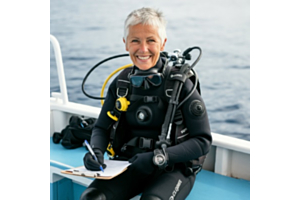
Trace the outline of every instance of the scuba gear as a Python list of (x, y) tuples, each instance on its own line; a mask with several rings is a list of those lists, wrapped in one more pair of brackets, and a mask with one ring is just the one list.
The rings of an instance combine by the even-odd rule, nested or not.
[(189, 110), (192, 114), (196, 116), (200, 116), (204, 114), (205, 113), (205, 109), (203, 104), (204, 103), (198, 100), (194, 100), (190, 105)]
[(158, 69), (156, 68), (151, 68), (147, 70), (139, 70), (138, 68), (134, 70), (134, 73), (129, 76), (130, 81), (133, 87), (141, 87), (143, 84), (144, 88), (145, 89), (149, 89), (149, 83), (154, 86), (158, 86), (162, 83), (162, 79), (163, 75), (160, 73), (158, 73)]
[[(128, 107), (130, 104), (130, 102), (125, 98), (127, 97), (120, 97), (116, 100), (115, 104), (115, 108), (119, 111), (126, 112)], [(115, 111), (108, 111), (107, 114), (109, 117), (115, 121), (118, 121), (118, 118), (115, 113), (117, 112)]]
[(110, 78), (115, 74), (121, 70), (125, 69), (129, 67), (133, 66), (133, 64), (127, 64), (129, 65), (125, 65), (119, 68), (110, 74), (105, 81), (101, 90), (101, 96), (100, 94), (101, 102), (102, 106), (104, 102), (103, 100), (104, 98), (103, 99), (104, 91), (105, 87)]
[(127, 111), (128, 106), (130, 103), (125, 97), (121, 97), (117, 99), (115, 105), (117, 109), (117, 110), (125, 112), (126, 111)]
[[(165, 99), (169, 99), (169, 110), (165, 116), (165, 121), (161, 130), (161, 134), (158, 141), (154, 141), (154, 146), (158, 149), (162, 149), (164, 155), (167, 147), (174, 145), (189, 138), (189, 134), (188, 137), (182, 136), (183, 139), (177, 140), (177, 127), (182, 121), (182, 115), (179, 114), (178, 124), (174, 119), (177, 113), (178, 108), (186, 102), (196, 89), (200, 92), (200, 86), (199, 88), (197, 73), (192, 68), (199, 60), (202, 52), (200, 48), (194, 47), (187, 50), (181, 55), (179, 51), (174, 52), (173, 57), (171, 54), (172, 60), (168, 59), (173, 63), (173, 67), (166, 65), (166, 68), (160, 77), (164, 77), (165, 85), (172, 85), (172, 92), (169, 97), (166, 89)], [(127, 98), (126, 103), (131, 101), (135, 94), (131, 96), (131, 89), (132, 84), (130, 84), (130, 78), (137, 74), (130, 72), (126, 69), (119, 75), (124, 74), (117, 79), (117, 96)], [(110, 140), (112, 143), (110, 144), (115, 152), (115, 155), (119, 155), (122, 147), (127, 140), (124, 140), (126, 135), (125, 130), (121, 130), (124, 131), (116, 136), (116, 133), (110, 134)], [(126, 126), (120, 126), (120, 122), (124, 121), (123, 116), (128, 109), (118, 110), (116, 105), (113, 110), (108, 113), (110, 118), (114, 117), (116, 122), (112, 127), (111, 130), (117, 132), (117, 128), (121, 129), (125, 129)], [(138, 109), (135, 114), (139, 124), (143, 124), (152, 116), (147, 107), (137, 107)], [(184, 96), (183, 100), (179, 99), (180, 92), (184, 83), (187, 79), (191, 79), (193, 84), (192, 89)], [(196, 61), (191, 66), (184, 61), (190, 59), (189, 52), (194, 49), (198, 49), (200, 53)], [(147, 78), (144, 76), (140, 78), (141, 82), (149, 83)], [(176, 132), (172, 137), (171, 132)], [(120, 136), (124, 138), (119, 139)], [(130, 102), (130, 108), (132, 105)]]
[(137, 111), (136, 113), (137, 121), (141, 123), (149, 121), (151, 121), (152, 115), (153, 117), (151, 109), (149, 109), (149, 108), (145, 106), (141, 106)]
[(119, 118), (114, 114), (114, 111), (108, 111), (107, 114), (109, 117), (115, 121), (118, 121)]
[(102, 101), (106, 98), (104, 96), (103, 98), (104, 92), (104, 90), (107, 83), (112, 76), (121, 70), (125, 69), (129, 67), (133, 66), (133, 64), (128, 64), (121, 67), (114, 71), (108, 76), (103, 85), (101, 90), (101, 94), (100, 97), (95, 97), (90, 95), (86, 93), (84, 89), (84, 85), (88, 77), (91, 73), (94, 70), (99, 66), (104, 63), (110, 60), (121, 57), (128, 56), (130, 55), (128, 54), (121, 54), (119, 55), (113, 56), (101, 61), (91, 68), (86, 75), (83, 80), (81, 87), (83, 93), (88, 97), (94, 99), (101, 100), (101, 102), (102, 106), (104, 102)]
[[(175, 74), (176, 75), (171, 76), (175, 81), (173, 88), (172, 94), (170, 99), (169, 104), (165, 118), (165, 120), (162, 126), (161, 135), (157, 136), (159, 137), (159, 141), (156, 142), (156, 148), (161, 148), (165, 154), (164, 156), (167, 156), (166, 152), (166, 148), (171, 145), (172, 141), (171, 140), (171, 133), (172, 125), (175, 115), (178, 103), (179, 97), (183, 84), (184, 83), (189, 72), (192, 68), (200, 59), (202, 52), (202, 50), (198, 47), (192, 47), (194, 48), (190, 48), (184, 52), (182, 56), (181, 56), (179, 51), (175, 51), (174, 54), (178, 56), (174, 57), (170, 56), (172, 61), (173, 61), (173, 65), (177, 68), (179, 68), (179, 73)], [(190, 54), (187, 54), (195, 48), (197, 48), (200, 52), (200, 53), (196, 61), (195, 61), (191, 67), (188, 63), (184, 63), (185, 61), (185, 56)], [(190, 55), (186, 58), (190, 59)]]
[(91, 118), (83, 119), (83, 117), (77, 116), (71, 116), (69, 120), (69, 125), (68, 125), (60, 132), (55, 132), (53, 136), (53, 142), (57, 144), (61, 141), (62, 146), (68, 149), (72, 149), (76, 148), (81, 147), (85, 139), (86, 140), (90, 141), (90, 140), (92, 133), (92, 129), (96, 120), (97, 119)]
[[(119, 86), (117, 89), (117, 96), (119, 97), (115, 102), (115, 106), (113, 111), (108, 111), (107, 114), (109, 117), (115, 121), (118, 121), (119, 117), (117, 116), (119, 116), (121, 112), (126, 112), (128, 107), (129, 104), (130, 106), (130, 101), (127, 100), (126, 97), (128, 94), (129, 88), (128, 90), (129, 81), (123, 80), (125, 81), (122, 81), (118, 82)], [(129, 69), (131, 69), (130, 67)]]
[(114, 151), (111, 143), (109, 143), (109, 144), (106, 150), (107, 150), (107, 152), (110, 159), (111, 157), (111, 159), (115, 157), (115, 155), (116, 155)]
[[(91, 73), (94, 70), (99, 66), (104, 63), (110, 60), (121, 57), (129, 56), (129, 54), (121, 54), (119, 55), (113, 56), (103, 60), (98, 63), (90, 69), (84, 78), (81, 86), (82, 92), (88, 97), (94, 99), (101, 100), (105, 99), (105, 97), (95, 97), (90, 95), (86, 93), (84, 89), (84, 85), (88, 77)], [(127, 64), (129, 65), (126, 65), (116, 70), (108, 77), (107, 81), (105, 81), (105, 83), (106, 84), (109, 79), (113, 75), (119, 71), (121, 70), (129, 67), (133, 65), (131, 64)], [(102, 88), (103, 88), (103, 92), (104, 91), (105, 85)], [(102, 96), (102, 92), (101, 91), (101, 96)]]
[(163, 149), (164, 152), (161, 151), (163, 150), (158, 149), (155, 149), (154, 152), (153, 163), (159, 167), (161, 169), (165, 169), (168, 163), (167, 164), (168, 160), (168, 155), (165, 151), (164, 148), (165, 150), (165, 146)]
[[(90, 74), (98, 67), (102, 64), (113, 59), (119, 58), (122, 57), (129, 56), (129, 54), (118, 54), (120, 55), (113, 56), (105, 59), (99, 62), (90, 69), (87, 73), (83, 79), (81, 86), (82, 92), (88, 97), (97, 100), (101, 100), (101, 104), (103, 105), (103, 101), (105, 98), (104, 96), (103, 98), (104, 92), (104, 90), (107, 83), (112, 76), (118, 72), (122, 70), (130, 67), (134, 65), (132, 64), (128, 64), (121, 67), (114, 71), (108, 76), (103, 85), (101, 90), (101, 94), (100, 97), (97, 97), (87, 94), (84, 88), (85, 83)], [(170, 61), (175, 61), (174, 57), (175, 58), (177, 58), (179, 57), (181, 61), (182, 59), (180, 55), (179, 56), (180, 51), (179, 50), (175, 50), (174, 53), (170, 53), (166, 52), (165, 51), (161, 52), (161, 57), (168, 58), (172, 60)], [(197, 48), (200, 49), (199, 47), (194, 47), (192, 48), (188, 48), (183, 54), (186, 58), (186, 60), (190, 60), (191, 58), (190, 54), (188, 53), (192, 50)], [(199, 61), (200, 57), (200, 55), (199, 55), (195, 62), (192, 65), (192, 67)], [(198, 79), (197, 75), (194, 71), (194, 75), (197, 77), (197, 81)], [(176, 64), (177, 63), (174, 63), (174, 67)], [(195, 83), (197, 82), (196, 80)]]
[(154, 86), (159, 86), (161, 84), (162, 80), (162, 74), (160, 73), (157, 74), (153, 74), (142, 76), (130, 76), (130, 80), (132, 84), (133, 87), (141, 87), (143, 83), (144, 85), (144, 89), (149, 89), (149, 85), (146, 83), (149, 83), (153, 85)]

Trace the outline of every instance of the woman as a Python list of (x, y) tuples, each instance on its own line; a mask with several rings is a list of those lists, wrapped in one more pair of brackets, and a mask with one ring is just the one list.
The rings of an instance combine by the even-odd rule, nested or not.
[[(107, 93), (106, 99), (92, 133), (91, 145), (98, 159), (98, 163), (94, 160), (91, 154), (87, 153), (84, 158), (85, 168), (92, 170), (99, 170), (100, 164), (105, 168), (103, 156), (110, 141), (112, 141), (116, 154), (115, 159), (128, 160), (132, 163), (125, 172), (110, 180), (95, 179), (91, 184), (82, 194), (81, 199), (121, 200), (130, 199), (142, 192), (141, 200), (185, 199), (191, 191), (195, 180), (196, 172), (199, 168), (194, 169), (191, 161), (204, 156), (208, 153), (212, 139), (206, 110), (202, 98), (196, 89), (180, 108), (181, 118), (186, 129), (182, 129), (182, 138), (173, 139), (172, 143), (168, 143), (167, 148), (163, 152), (158, 144), (161, 128), (164, 122), (168, 104), (165, 87), (167, 80), (166, 69), (167, 63), (166, 59), (162, 58), (160, 52), (163, 51), (167, 40), (165, 28), (166, 23), (161, 12), (150, 8), (141, 8), (130, 13), (125, 22), (123, 42), (135, 67), (123, 71), (111, 84)], [(187, 79), (183, 85), (179, 100), (185, 99), (193, 87), (192, 81)], [(162, 160), (152, 159), (159, 154), (163, 154)]]

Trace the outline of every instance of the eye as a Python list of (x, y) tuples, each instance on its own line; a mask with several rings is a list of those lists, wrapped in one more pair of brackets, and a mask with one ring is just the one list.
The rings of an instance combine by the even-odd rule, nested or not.
[(155, 42), (155, 40), (153, 39), (149, 39), (148, 42)]
[(140, 42), (136, 39), (134, 39), (130, 42), (135, 43)]

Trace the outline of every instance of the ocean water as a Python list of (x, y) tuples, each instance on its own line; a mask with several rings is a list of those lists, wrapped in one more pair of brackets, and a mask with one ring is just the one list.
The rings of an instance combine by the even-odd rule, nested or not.
[[(218, 133), (250, 141), (250, 0), (198, 0), (146, 1), (142, 0), (138, 1), (131, 0), (127, 1), (117, 0), (112, 1), (88, 0), (83, 1), (79, 0), (50, 0), (50, 34), (54, 35), (60, 43), (65, 71), (69, 101), (95, 106), (101, 106), (100, 102), (86, 97), (81, 90), (82, 81), (88, 71), (98, 62), (111, 56), (126, 53), (124, 44), (122, 40), (123, 34), (123, 23), (128, 14), (135, 9), (148, 6), (157, 8), (164, 12), (167, 22), (167, 41), (165, 50), (171, 52), (176, 49), (184, 50), (193, 46), (200, 46), (203, 52), (200, 62), (193, 68), (197, 71), (201, 84), (202, 96), (206, 105), (212, 131)], [(113, 60), (102, 65), (93, 72), (86, 82), (85, 89), (88, 94), (95, 96), (100, 96), (102, 86), (106, 78), (115, 70), (123, 65), (131, 63), (130, 59), (128, 57)], [(50, 92), (59, 92), (59, 86), (53, 50), (50, 46)], [(196, 58), (198, 52), (194, 51), (192, 58)]]

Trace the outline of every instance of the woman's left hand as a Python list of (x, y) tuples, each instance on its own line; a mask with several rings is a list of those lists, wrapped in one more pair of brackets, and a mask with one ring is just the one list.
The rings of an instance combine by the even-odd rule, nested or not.
[(153, 160), (154, 153), (152, 152), (147, 152), (145, 153), (139, 153), (134, 156), (128, 160), (131, 163), (130, 167), (134, 169), (133, 170), (137, 172), (145, 175), (149, 175), (154, 171), (157, 166), (154, 165)]

